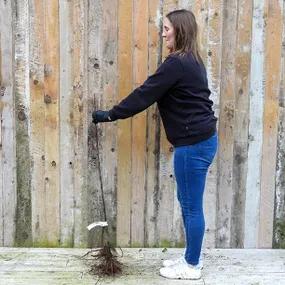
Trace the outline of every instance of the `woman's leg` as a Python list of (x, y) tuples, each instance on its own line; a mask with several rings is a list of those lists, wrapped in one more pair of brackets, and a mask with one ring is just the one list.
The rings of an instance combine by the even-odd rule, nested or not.
[(216, 152), (217, 146), (217, 134), (208, 139), (197, 144), (175, 148), (174, 167), (177, 185), (177, 194), (181, 207), (185, 230), (186, 244), (186, 249), (185, 258), (188, 263), (194, 265), (198, 265), (205, 228), (205, 224), (203, 210), (203, 195), (205, 186), (205, 182), (209, 166), (212, 162)]

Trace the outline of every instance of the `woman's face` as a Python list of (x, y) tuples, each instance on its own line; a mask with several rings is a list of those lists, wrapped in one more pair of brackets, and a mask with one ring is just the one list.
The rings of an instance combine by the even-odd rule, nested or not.
[(175, 39), (174, 29), (171, 23), (168, 19), (167, 16), (164, 20), (163, 25), (163, 30), (162, 37), (165, 38), (166, 43), (166, 47), (171, 51), (174, 49), (174, 45)]

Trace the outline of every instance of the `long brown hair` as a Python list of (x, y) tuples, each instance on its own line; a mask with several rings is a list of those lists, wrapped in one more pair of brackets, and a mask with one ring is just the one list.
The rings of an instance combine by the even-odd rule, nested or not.
[(166, 16), (173, 26), (175, 35), (175, 38), (173, 52), (180, 55), (184, 55), (190, 52), (192, 53), (194, 57), (198, 62), (203, 63), (202, 59), (199, 52), (198, 35), (198, 26), (194, 14), (188, 10), (182, 9), (180, 10), (176, 10), (169, 13)]

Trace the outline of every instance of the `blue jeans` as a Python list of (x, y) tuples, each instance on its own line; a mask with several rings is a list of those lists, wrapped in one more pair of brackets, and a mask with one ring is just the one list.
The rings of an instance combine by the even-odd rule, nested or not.
[(205, 229), (205, 223), (203, 211), (203, 196), (208, 169), (213, 160), (217, 150), (218, 138), (216, 133), (208, 139), (193, 145), (175, 147), (174, 158), (174, 169), (177, 186), (177, 195), (181, 208), (185, 232), (186, 246), (185, 258), (187, 262), (192, 265), (198, 265)]

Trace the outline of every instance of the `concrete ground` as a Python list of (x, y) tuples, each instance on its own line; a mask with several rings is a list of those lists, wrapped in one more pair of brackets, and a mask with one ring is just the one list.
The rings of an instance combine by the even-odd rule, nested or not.
[(88, 285), (103, 284), (126, 285), (136, 284), (147, 285), (173, 285), (177, 284), (182, 285), (186, 284), (201, 285), (244, 285), (248, 284), (255, 285), (285, 285), (285, 250), (243, 249), (211, 249), (205, 250), (203, 254), (204, 264), (204, 268), (201, 279), (197, 281), (185, 280), (170, 280), (159, 276), (159, 269), (163, 260), (176, 257), (183, 253), (183, 249), (141, 249), (137, 248), (127, 249), (123, 249), (123, 257), (118, 258), (124, 265), (123, 275), (117, 277), (99, 278), (88, 273), (90, 269), (90, 265), (94, 262), (93, 257), (89, 254), (86, 259), (81, 257), (90, 250), (86, 249), (64, 249), (14, 248), (0, 248), (0, 285), (79, 285), (84, 284)]

